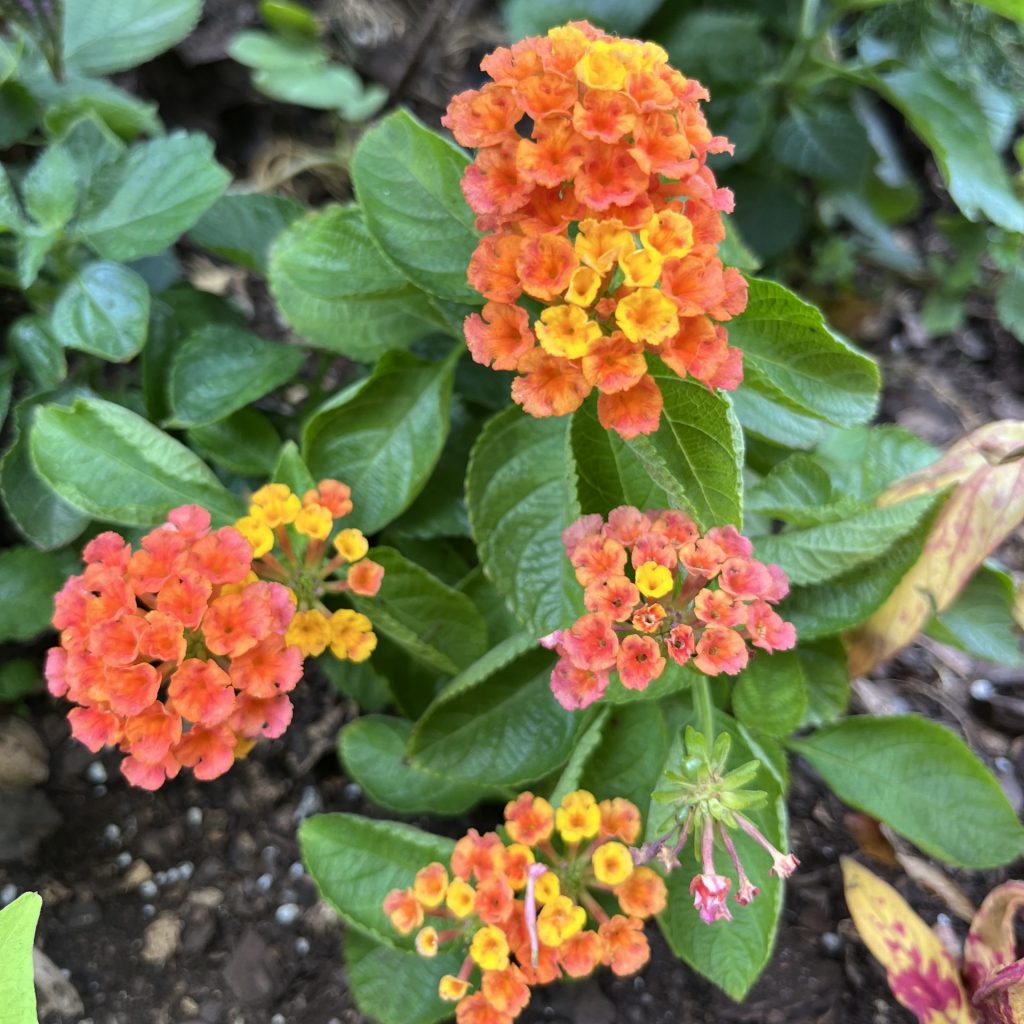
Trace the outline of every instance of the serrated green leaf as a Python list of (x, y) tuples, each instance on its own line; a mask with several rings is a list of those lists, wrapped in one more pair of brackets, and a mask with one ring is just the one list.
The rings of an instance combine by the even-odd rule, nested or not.
[(575, 744), (571, 756), (562, 770), (555, 786), (548, 797), (550, 803), (554, 806), (558, 806), (566, 795), (581, 788), (583, 774), (592, 755), (601, 748), (605, 726), (612, 711), (607, 705), (595, 709), (588, 723)]
[(198, 23), (202, 5), (201, 0), (64, 0), (65, 13), (64, 18), (63, 49), (64, 62), (70, 68), (86, 74), (98, 75), (125, 70), (145, 62), (184, 39)]
[(373, 548), (368, 556), (383, 567), (385, 571), (380, 591), (373, 599), (366, 599), (353, 595), (352, 600), (358, 609), (371, 617), (376, 629), (389, 637), (410, 655), (439, 672), (453, 674), (468, 667), (485, 653), (487, 645), (486, 624), (468, 597), (443, 583), (439, 579), (392, 548)]
[(218, 523), (230, 522), (243, 512), (241, 502), (228, 492), (207, 466), (189, 449), (130, 410), (102, 399), (79, 399), (69, 408), (49, 404), (38, 409), (29, 437), (32, 463), (40, 478), (67, 502), (98, 519), (127, 526), (153, 526), (163, 521), (170, 508), (194, 502), (208, 509)]
[(473, 449), (467, 476), (467, 501), (471, 526), (484, 570), (522, 623), (537, 636), (568, 625), (578, 616), (582, 596), (571, 566), (563, 551), (561, 532), (579, 516), (567, 446), (567, 419), (532, 419), (513, 407), (489, 420)]
[(847, 107), (836, 106), (812, 95), (805, 106), (792, 106), (777, 128), (772, 140), (772, 148), (775, 156), (783, 165), (805, 176), (833, 181), (855, 186), (863, 179), (869, 169), (870, 147), (866, 132), (859, 121)]
[(351, 206), (329, 206), (297, 221), (278, 238), (270, 255), (269, 284), (277, 304), (292, 327), (314, 344), (368, 363), (390, 349), (402, 347), (443, 326), (425, 294), (412, 284), (382, 256), (368, 234), (359, 207)]
[(411, 940), (402, 938), (391, 925), (381, 905), (391, 889), (410, 887), (417, 871), (433, 861), (448, 862), (454, 845), (451, 840), (429, 834), (409, 825), (388, 821), (372, 820), (351, 814), (335, 813), (308, 817), (299, 827), (299, 841), (304, 862), (322, 894), (349, 926), (376, 940), (394, 948), (409, 948)]
[(146, 342), (150, 308), (149, 288), (138, 274), (121, 264), (107, 261), (97, 261), (87, 265), (69, 280), (54, 306), (51, 318), (51, 331), (64, 347), (84, 351), (112, 362), (128, 362), (141, 351)]
[(102, 256), (110, 259), (126, 261), (158, 253), (176, 241), (214, 202), (228, 184), (231, 175), (214, 160), (212, 142), (203, 135), (178, 133), (132, 146), (89, 184), (77, 228), (83, 240)]
[(174, 426), (196, 426), (214, 422), (238, 410), (292, 379), (302, 365), (305, 355), (302, 349), (279, 342), (268, 341), (246, 330), (225, 325), (208, 325), (197, 329), (187, 337), (174, 354), (168, 381), (168, 397)]
[(492, 792), (471, 782), (451, 782), (440, 776), (420, 770), (407, 757), (406, 748), (413, 725), (408, 720), (380, 715), (364, 715), (342, 728), (339, 737), (339, 756), (347, 771), (375, 803), (387, 809), (405, 814), (427, 813), (442, 814), (461, 814)]
[(253, 84), (261, 92), (278, 101), (321, 110), (337, 110), (346, 120), (357, 121), (369, 118), (387, 101), (388, 91), (377, 83), (365, 86), (354, 70), (344, 64), (330, 63), (303, 67), (292, 66), (257, 70), (253, 76)]
[(252, 193), (230, 193), (222, 196), (205, 212), (188, 232), (189, 239), (195, 244), (228, 261), (265, 275), (271, 246), (282, 232), (306, 211), (306, 207), (297, 200), (287, 196)]
[[(883, 821), (932, 856), (953, 866), (983, 869), (1008, 863), (1024, 853), (1024, 829), (995, 778), (960, 739), (942, 725), (909, 715), (880, 718), (858, 716), (827, 725), (804, 739), (790, 741), (790, 746), (813, 765), (841, 800)], [(954, 808), (957, 827), (950, 827)]]
[(835, 637), (815, 642), (806, 641), (798, 636), (797, 655), (806, 681), (807, 707), (801, 726), (819, 726), (839, 718), (846, 712), (850, 697), (850, 682), (846, 651), (840, 639)]
[(843, 520), (804, 528), (790, 529), (778, 534), (755, 538), (755, 544), (759, 559), (766, 562), (779, 564), (786, 573), (791, 583), (799, 585), (815, 584), (834, 579), (882, 554), (896, 542), (911, 532), (934, 504), (934, 495), (927, 495), (897, 504), (857, 513)]
[(22, 192), (25, 208), (37, 223), (48, 228), (62, 228), (72, 218), (78, 202), (79, 192), (79, 182), (75, 164), (67, 150), (58, 143), (48, 147), (37, 159), (26, 174), (22, 182)]
[(821, 418), (838, 425), (853, 425), (870, 419), (876, 411), (881, 376), (875, 362), (835, 335), (826, 325), (820, 311), (780, 285), (753, 277), (749, 282), (749, 300), (746, 310), (729, 324), (730, 343), (743, 350), (745, 369), (759, 372), (786, 398), (795, 411)]
[(1000, 322), (1020, 341), (1024, 344), (1024, 267), (1016, 266), (1001, 282), (996, 293), (996, 309)]
[(33, 382), (38, 390), (45, 391), (51, 390), (63, 381), (68, 373), (64, 349), (53, 333), (47, 320), (40, 315), (30, 314), (15, 321), (8, 330), (7, 342), (19, 365)]
[(431, 294), (453, 301), (479, 305), (481, 298), (467, 283), (466, 269), (479, 237), (475, 227), (475, 216), (463, 198), (459, 183), (468, 160), (458, 148), (432, 132), (404, 110), (396, 111), (375, 125), (362, 138), (353, 158), (351, 174), (369, 233), (388, 259), (412, 282)]
[(576, 467), (578, 500), (582, 514), (597, 513), (605, 515), (613, 508), (628, 503), (641, 510), (670, 508), (671, 501), (663, 488), (653, 481), (637, 455), (617, 433), (605, 430), (598, 420), (595, 400), (589, 399), (571, 416), (570, 439)]
[(207, 458), (232, 473), (269, 478), (273, 471), (282, 445), (280, 435), (267, 417), (252, 407), (240, 410), (221, 420), (188, 430), (187, 435), (190, 445)]
[(550, 676), (555, 656), (541, 648), (533, 648), (499, 669), (478, 679), (475, 685), (444, 692), (427, 710), (411, 735), (409, 748), (414, 766), (449, 779), (495, 786), (519, 786), (542, 777), (559, 768), (568, 759), (583, 719), (560, 708), (550, 691)]
[(787, 458), (771, 469), (767, 476), (747, 491), (746, 502), (748, 511), (778, 519), (796, 526), (811, 526), (841, 520), (868, 509), (867, 503), (858, 499), (836, 494), (830, 474), (818, 460), (803, 453), (797, 453)]
[(302, 450), (305, 462), (316, 479), (328, 477), (342, 480), (351, 487), (354, 507), (348, 522), (372, 535), (403, 512), (419, 494), (437, 463), (448, 431), (454, 362), (459, 352), (440, 362), (430, 363), (403, 352), (387, 352), (370, 375), (338, 403), (315, 414), (304, 429)]
[(664, 489), (673, 508), (690, 510), (698, 524), (705, 528), (729, 523), (742, 528), (741, 468), (743, 461), (743, 440), (741, 428), (728, 400), (694, 380), (682, 380), (658, 361), (650, 368), (665, 401), (660, 426), (654, 434), (637, 436), (627, 442), (654, 482)]
[(1012, 576), (984, 565), (970, 581), (951, 606), (932, 620), (926, 631), (935, 638), (964, 650), (974, 657), (1019, 667), (1022, 662), (1021, 633), (1013, 614), (1016, 591)]

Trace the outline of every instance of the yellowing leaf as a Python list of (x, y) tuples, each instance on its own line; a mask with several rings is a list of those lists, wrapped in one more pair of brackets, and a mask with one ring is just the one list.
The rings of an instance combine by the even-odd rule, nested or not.
[(940, 460), (898, 482), (879, 498), (880, 506), (898, 503), (953, 486), (952, 493), (937, 516), (919, 560), (904, 577), (887, 600), (865, 623), (846, 634), (851, 674), (863, 674), (909, 643), (935, 612), (943, 611), (951, 604), (985, 558), (1024, 520), (1024, 422), (1007, 420), (988, 424), (954, 444)]
[(893, 888), (852, 859), (844, 857), (842, 863), (846, 901), (859, 935), (874, 957), (886, 968), (889, 985), (896, 999), (916, 1016), (920, 1024), (973, 1024), (976, 1020), (953, 959), (930, 929)]
[(1024, 1020), (1024, 959), (1017, 959), (1015, 928), (1015, 915), (1024, 908), (1024, 881), (1010, 881), (999, 886), (988, 894), (973, 921), (965, 944), (964, 961), (964, 975), (975, 1005), (987, 1024), (1022, 1024)]

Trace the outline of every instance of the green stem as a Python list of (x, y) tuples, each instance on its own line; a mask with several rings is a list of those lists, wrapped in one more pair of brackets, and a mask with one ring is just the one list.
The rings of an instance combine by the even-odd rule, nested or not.
[(697, 674), (694, 679), (693, 686), (693, 700), (698, 726), (705, 735), (709, 752), (714, 748), (715, 736), (713, 709), (713, 703), (711, 698), (710, 683), (707, 677), (702, 674)]

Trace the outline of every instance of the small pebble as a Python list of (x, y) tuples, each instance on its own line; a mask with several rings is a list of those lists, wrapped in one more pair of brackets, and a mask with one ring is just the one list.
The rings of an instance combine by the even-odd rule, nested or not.
[(115, 824), (108, 824), (104, 829), (103, 835), (105, 840), (111, 843), (120, 843), (122, 833), (120, 827)]
[(270, 1024), (286, 1024), (286, 1019), (282, 1014), (278, 1013), (272, 1016), (270, 1020)]
[(272, 874), (268, 872), (261, 875), (257, 878), (255, 885), (257, 890), (261, 892), (265, 892), (269, 890), (273, 883), (274, 879)]
[(288, 873), (289, 877), (295, 880), (303, 877), (305, 873), (304, 866), (301, 861), (296, 861), (289, 866)]
[(1006, 774), (1011, 772), (1013, 768), (1013, 763), (1007, 758), (1003, 756), (994, 758), (994, 767), (999, 774)]
[(169, 868), (166, 873), (166, 884), (175, 884), (182, 879), (181, 878), (180, 870), (177, 868)]
[(107, 782), (107, 772), (101, 761), (93, 761), (88, 766), (86, 770), (86, 778), (91, 782), (95, 784), (101, 784)]
[(123, 851), (118, 854), (115, 860), (117, 867), (123, 870), (127, 868), (132, 863), (132, 856), (128, 851)]
[(344, 788), (343, 793), (345, 800), (352, 802), (358, 801), (362, 796), (362, 788), (355, 782), (347, 784)]
[(294, 946), (298, 955), (303, 956), (309, 952), (310, 948), (310, 942), (304, 937), (300, 936), (295, 941)]
[(843, 941), (840, 935), (834, 932), (826, 932), (821, 937), (821, 946), (826, 953), (833, 956), (839, 953), (842, 949), (843, 945)]
[(318, 789), (313, 786), (307, 786), (303, 791), (300, 799), (293, 813), (293, 820), (299, 822), (323, 809), (323, 803)]
[(155, 872), (153, 879), (158, 886), (162, 886), (168, 883), (168, 872), (163, 870)]
[(197, 828), (201, 826), (203, 822), (203, 812), (201, 808), (194, 806), (186, 810), (185, 818), (186, 824), (193, 828)]
[(126, 838), (131, 838), (138, 832), (138, 823), (137, 819), (133, 814), (126, 817), (124, 824), (124, 834)]
[(284, 925), (290, 925), (299, 917), (300, 909), (295, 903), (285, 903), (277, 907), (275, 914), (275, 918), (278, 923)]
[(969, 688), (971, 696), (980, 701), (987, 701), (991, 699), (995, 692), (995, 688), (990, 680), (983, 678), (978, 678), (971, 683)]
[(194, 871), (194, 864), (188, 860), (178, 866), (178, 871), (182, 880), (189, 881), (193, 875)]
[(261, 852), (261, 858), (269, 864), (273, 864), (276, 861), (280, 851), (278, 847), (274, 845), (267, 845)]
[(155, 898), (158, 894), (158, 888), (156, 883), (152, 879), (148, 879), (139, 884), (138, 891), (141, 897), (148, 900)]
[(13, 902), (18, 897), (18, 889), (12, 882), (4, 885), (0, 891), (0, 906), (6, 906)]
[(142, 914), (144, 918), (152, 918), (155, 914), (155, 907), (151, 904), (145, 904), (142, 908)]
[(93, 793), (94, 797), (101, 797), (106, 795), (107, 791), (107, 787), (104, 785), (97, 785), (93, 787)]

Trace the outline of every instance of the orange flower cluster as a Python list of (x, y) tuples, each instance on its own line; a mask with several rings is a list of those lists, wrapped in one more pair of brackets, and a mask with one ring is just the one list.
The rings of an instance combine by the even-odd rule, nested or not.
[[(283, 583), (295, 593), (298, 608), (289, 626), (285, 641), (298, 647), (304, 656), (318, 656), (328, 648), (339, 660), (365, 661), (377, 646), (377, 639), (368, 616), (350, 609), (328, 610), (321, 599), (328, 594), (350, 593), (371, 598), (378, 593), (385, 573), (383, 567), (366, 556), (370, 545), (360, 530), (351, 527), (335, 531), (336, 522), (353, 511), (350, 488), (337, 480), (326, 479), (304, 493), (301, 499), (285, 484), (269, 483), (253, 494), (248, 515), (236, 521), (235, 528), (252, 544), (258, 576)], [(329, 580), (344, 571), (344, 579)]]
[[(411, 888), (391, 890), (383, 906), (394, 927), (404, 936), (416, 932), (416, 947), (421, 956), (434, 957), (442, 944), (451, 943), (467, 951), (459, 975), (445, 975), (439, 982), (440, 998), (456, 1002), (457, 1024), (510, 1024), (529, 1003), (531, 986), (548, 984), (564, 974), (580, 979), (604, 964), (623, 977), (642, 968), (651, 956), (642, 921), (664, 909), (667, 897), (664, 881), (651, 868), (635, 866), (630, 849), (642, 830), (639, 810), (622, 798), (597, 802), (592, 794), (583, 790), (566, 794), (557, 810), (546, 800), (526, 791), (505, 807), (505, 840), (495, 832), (480, 834), (474, 829), (456, 843), (449, 866), (434, 862), (417, 873)], [(593, 894), (600, 891), (616, 901), (620, 912), (609, 915)], [(477, 967), (480, 979), (472, 983)]]
[(681, 666), (690, 661), (705, 675), (737, 674), (748, 662), (747, 642), (769, 652), (794, 647), (796, 630), (770, 607), (788, 593), (788, 582), (781, 568), (752, 559), (753, 544), (732, 526), (715, 527), (702, 536), (690, 517), (678, 511), (651, 511), (644, 513), (629, 505), (612, 509), (606, 521), (596, 514), (583, 517), (564, 531), (563, 540), (578, 581), (585, 588), (584, 603), (588, 611), (568, 629), (557, 631), (540, 641), (561, 655), (552, 674), (552, 691), (565, 709), (584, 708), (604, 695), (614, 669), (626, 689), (643, 690), (666, 669), (666, 655)]
[[(656, 430), (663, 403), (659, 388), (648, 371), (647, 354), (656, 355), (681, 378), (689, 374), (710, 388), (735, 389), (742, 379), (742, 352), (729, 346), (723, 322), (744, 311), (747, 285), (737, 269), (724, 267), (716, 251), (725, 234), (721, 213), (732, 210), (732, 193), (718, 187), (706, 161), (708, 154), (732, 150), (726, 139), (712, 136), (698, 104), (709, 97), (704, 87), (668, 66), (666, 52), (655, 44), (611, 37), (585, 22), (575, 22), (487, 55), (480, 66), (494, 81), (454, 97), (443, 120), (460, 144), (478, 150), (462, 181), (463, 192), (484, 233), (468, 268), (469, 283), (488, 300), (481, 313), (468, 316), (463, 330), (475, 361), (517, 373), (511, 396), (533, 417), (569, 414), (597, 387), (600, 423), (627, 438)], [(518, 302), (525, 297), (543, 305), (537, 318)], [(526, 116), (533, 122), (529, 137), (521, 137), (518, 127)]]
[(71, 577), (56, 596), (53, 624), (60, 632), (60, 645), (47, 653), (46, 676), (51, 695), (66, 697), (77, 705), (68, 715), (73, 735), (93, 751), (114, 744), (126, 752), (120, 769), (131, 784), (153, 790), (189, 766), (201, 780), (215, 779), (249, 751), (258, 737), (278, 737), (287, 728), (293, 712), (288, 695), (302, 676), (302, 653), (285, 639), (296, 608), (294, 594), (281, 584), (259, 581), (253, 570), (251, 545), (234, 527), (211, 531), (209, 513), (195, 505), (173, 509), (166, 523), (149, 532), (135, 551), (115, 532), (103, 532), (83, 549), (84, 573)]

